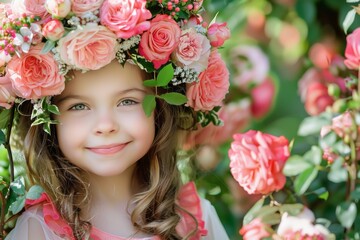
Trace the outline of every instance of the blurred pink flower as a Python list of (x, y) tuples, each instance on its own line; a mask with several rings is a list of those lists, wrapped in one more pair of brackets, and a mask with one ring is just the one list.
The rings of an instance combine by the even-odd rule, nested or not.
[(2, 77), (0, 75), (0, 106), (5, 108), (8, 109), (11, 107), (14, 101), (16, 96), (14, 92), (13, 92), (11, 80), (8, 73), (6, 75)]
[(148, 21), (152, 16), (150, 11), (146, 7), (146, 0), (105, 0), (102, 5), (100, 9), (100, 14), (101, 24), (107, 27), (116, 34), (118, 38), (122, 38), (127, 39), (131, 37), (142, 33), (150, 28), (150, 21)]
[(350, 69), (357, 70), (359, 70), (360, 64), (360, 28), (356, 28), (351, 34), (347, 35), (346, 39), (347, 41), (345, 52), (345, 56), (346, 60), (344, 62), (346, 66)]
[(271, 78), (267, 78), (264, 82), (258, 85), (251, 90), (251, 100), (252, 98), (251, 109), (252, 114), (255, 118), (259, 118), (263, 117), (268, 113), (272, 106), (274, 101), (275, 95), (275, 91), (276, 91), (274, 82)]
[(288, 141), (284, 136), (278, 137), (258, 131), (251, 130), (243, 134), (234, 134), (234, 140), (228, 153), (230, 160), (230, 169), (233, 176), (238, 182), (249, 194), (265, 194), (282, 189), (286, 181), (286, 179), (282, 172), (284, 165), (290, 154), (289, 151)]
[(221, 108), (219, 113), (219, 117), (223, 122), (223, 126), (214, 126), (212, 123), (204, 128), (198, 125), (198, 130), (192, 131), (188, 134), (184, 148), (189, 149), (199, 145), (211, 145), (215, 147), (231, 139), (234, 133), (239, 132), (247, 127), (251, 118), (250, 105), (249, 99), (243, 99), (237, 102), (232, 102), (226, 105)]
[(315, 116), (323, 112), (327, 107), (332, 105), (334, 101), (332, 97), (328, 94), (328, 91), (327, 86), (319, 82), (313, 82), (308, 86), (305, 102), (305, 109), (309, 115)]
[(269, 237), (272, 235), (266, 230), (271, 228), (270, 227), (270, 226), (266, 224), (264, 224), (260, 218), (254, 218), (249, 224), (245, 225), (241, 228), (239, 232), (243, 237), (244, 240), (260, 240), (267, 237)]
[(321, 42), (316, 43), (312, 45), (309, 51), (309, 57), (310, 59), (317, 68), (323, 69), (328, 68), (332, 60), (336, 54), (336, 48), (335, 44), (333, 40), (329, 38), (328, 38), (326, 39), (325, 39)]
[(281, 221), (277, 230), (277, 234), (284, 239), (316, 239), (323, 240), (330, 239), (331, 233), (323, 226), (318, 224), (314, 225), (313, 223), (315, 219), (314, 215), (308, 208), (304, 208), (303, 212), (296, 216), (290, 216), (286, 211), (282, 216)]
[(198, 82), (194, 82), (187, 85), (186, 95), (188, 99), (187, 105), (191, 107), (196, 111), (200, 110), (205, 111), (211, 110), (217, 106), (221, 106), (229, 87), (229, 71), (227, 68), (225, 63), (216, 49), (210, 53), (209, 62), (208, 66), (206, 70), (200, 73)]
[(204, 145), (199, 147), (196, 152), (196, 162), (200, 169), (204, 171), (210, 171), (216, 168), (221, 159), (220, 155), (217, 151), (217, 148), (213, 146), (209, 145)]
[(28, 99), (37, 99), (46, 96), (50, 96), (60, 94), (63, 90), (65, 86), (65, 77), (59, 73), (58, 62), (55, 60), (50, 52), (43, 54), (41, 52), (44, 44), (39, 44), (32, 47), (27, 54), (23, 54), (20, 59), (16, 54), (7, 65), (7, 70), (12, 81), (13, 89), (18, 96)]
[(340, 137), (343, 138), (347, 135), (348, 136), (352, 139), (355, 140), (357, 135), (356, 123), (355, 123), (353, 118), (350, 112), (346, 112), (333, 118), (332, 121), (331, 129)]
[(226, 40), (230, 38), (230, 31), (228, 27), (226, 22), (224, 23), (214, 23), (209, 26), (207, 34), (210, 41), (211, 46), (215, 47), (219, 47), (223, 45)]
[(332, 149), (328, 147), (326, 147), (323, 152), (323, 159), (328, 160), (326, 161), (330, 164), (334, 162), (338, 157), (338, 155), (332, 151)]
[(236, 71), (232, 80), (235, 85), (244, 90), (247, 90), (254, 85), (257, 85), (265, 81), (269, 71), (269, 62), (267, 57), (259, 48), (255, 46), (245, 45), (241, 45), (231, 50), (230, 59)]
[(300, 31), (297, 26), (294, 25), (286, 22), (283, 22), (282, 26), (281, 26), (278, 38), (279, 42), (283, 48), (288, 49), (292, 49), (299, 46), (301, 38), (301, 34)]

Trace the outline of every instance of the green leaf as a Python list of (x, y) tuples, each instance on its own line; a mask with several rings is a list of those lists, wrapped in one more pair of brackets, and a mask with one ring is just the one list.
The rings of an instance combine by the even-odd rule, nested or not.
[(345, 156), (343, 157), (350, 155), (351, 151), (350, 145), (349, 147), (344, 141), (340, 140), (339, 141), (335, 143), (332, 147), (333, 151), (334, 151), (342, 156)]
[(13, 214), (17, 214), (18, 213), (23, 209), (25, 205), (25, 201), (26, 199), (24, 195), (20, 196), (10, 205), (9, 209)]
[(319, 143), (320, 147), (324, 149), (328, 147), (330, 147), (334, 144), (336, 143), (337, 137), (336, 133), (332, 131), (330, 132), (323, 137), (319, 138)]
[(7, 125), (9, 118), (10, 114), (10, 110), (8, 109), (2, 109), (0, 113), (0, 129), (3, 129), (7, 127)]
[(168, 103), (174, 105), (181, 105), (186, 103), (187, 101), (187, 97), (182, 94), (176, 92), (172, 92), (170, 93), (166, 93), (159, 96), (159, 97), (163, 99)]
[(37, 185), (33, 185), (29, 190), (26, 195), (26, 199), (29, 199), (34, 200), (39, 198), (42, 192), (44, 192), (43, 188), (41, 186)]
[(319, 134), (322, 127), (331, 124), (331, 121), (328, 116), (324, 115), (319, 115), (321, 116), (309, 117), (304, 119), (301, 123), (299, 127), (298, 134), (300, 136), (307, 136), (315, 134)]
[(330, 171), (328, 175), (328, 179), (333, 182), (335, 183), (346, 182), (348, 178), (348, 174), (347, 170), (343, 167), (344, 159), (340, 157), (336, 159), (331, 166)]
[(328, 196), (329, 196), (329, 192), (325, 189), (327, 188), (322, 187), (312, 192), (315, 194), (321, 199), (327, 200)]
[(336, 207), (336, 215), (339, 221), (343, 227), (347, 228), (351, 228), (357, 215), (357, 208), (355, 203), (351, 202), (344, 202), (342, 203)]
[(156, 106), (155, 96), (153, 95), (146, 95), (142, 103), (142, 106), (146, 115), (147, 116), (149, 117), (154, 110)]
[(147, 87), (153, 87), (157, 86), (157, 81), (153, 79), (149, 80), (147, 80), (143, 81), (143, 85)]
[(286, 212), (293, 216), (298, 216), (296, 215), (300, 214), (304, 207), (302, 204), (297, 203), (295, 204), (284, 204), (279, 207), (279, 208), (282, 213)]
[(279, 211), (279, 207), (275, 206), (265, 205), (267, 206), (264, 206), (258, 210), (256, 215), (254, 216), (257, 217), (263, 218), (263, 217), (268, 215), (272, 215), (278, 211)]
[(18, 195), (24, 195), (25, 193), (25, 187), (23, 181), (24, 183), (24, 181), (23, 177), (20, 177), (13, 181), (10, 185), (11, 190)]
[(349, 11), (346, 15), (344, 20), (342, 24), (345, 34), (347, 34), (347, 32), (349, 28), (353, 22), (355, 18), (356, 14), (356, 10), (354, 9), (353, 9)]
[(49, 52), (51, 49), (55, 47), (55, 41), (47, 40), (41, 51), (41, 54), (45, 54)]
[(6, 137), (3, 131), (1, 129), (0, 131), (0, 145), (4, 143), (5, 143), (6, 139)]
[(259, 209), (263, 206), (264, 202), (264, 200), (266, 199), (262, 198), (260, 200), (256, 202), (252, 208), (247, 212), (243, 219), (243, 225), (247, 225), (249, 223), (253, 220), (255, 215)]
[(352, 200), (358, 201), (360, 198), (360, 187), (357, 187), (353, 192), (352, 191), (350, 196)]
[(266, 224), (271, 225), (279, 224), (281, 221), (281, 215), (278, 213), (272, 213), (274, 214), (270, 214), (265, 216), (261, 218), (262, 222)]
[(312, 182), (316, 177), (318, 173), (318, 169), (313, 167), (307, 169), (299, 175), (297, 177), (295, 180), (294, 185), (295, 191), (297, 195), (302, 195), (309, 187)]
[(174, 70), (171, 63), (167, 65), (160, 70), (157, 77), (157, 86), (167, 86), (169, 82), (173, 79), (174, 74)]
[(309, 149), (309, 151), (305, 153), (304, 158), (304, 160), (311, 163), (315, 165), (319, 165), (321, 163), (322, 159), (322, 150), (317, 146), (312, 146), (310, 151)]
[(55, 105), (48, 105), (47, 110), (48, 108), (48, 111), (54, 114), (55, 114), (59, 115), (60, 113), (58, 107)]
[(286, 176), (295, 176), (301, 173), (312, 166), (313, 165), (306, 161), (305, 161), (303, 157), (298, 155), (294, 155), (290, 157), (289, 157), (284, 167), (283, 172)]
[(347, 3), (355, 3), (360, 1), (360, 0), (346, 0)]

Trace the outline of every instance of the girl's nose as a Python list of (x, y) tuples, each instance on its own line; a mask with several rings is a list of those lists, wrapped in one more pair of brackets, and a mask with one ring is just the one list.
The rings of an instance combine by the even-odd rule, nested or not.
[(110, 112), (105, 112), (107, 113), (102, 113), (98, 115), (97, 121), (95, 129), (95, 134), (99, 135), (101, 134), (105, 134), (116, 133), (119, 129), (119, 125), (114, 114)]

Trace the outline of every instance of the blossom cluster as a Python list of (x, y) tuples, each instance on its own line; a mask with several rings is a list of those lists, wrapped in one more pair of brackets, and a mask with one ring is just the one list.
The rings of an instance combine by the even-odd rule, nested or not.
[(187, 95), (180, 101), (172, 99), (168, 103), (184, 104), (196, 111), (208, 112), (221, 105), (229, 86), (229, 72), (217, 49), (231, 36), (226, 24), (213, 21), (209, 24), (199, 15), (203, 11), (202, 0), (63, 0), (15, 0), (7, 4), (0, 4), (1, 13), (0, 18), (0, 106), (9, 109), (18, 98), (37, 102), (41, 99), (60, 94), (64, 89), (68, 70), (90, 71), (101, 68), (116, 58), (122, 65), (128, 60), (155, 76), (166, 66), (170, 66), (170, 80), (166, 84), (158, 85), (178, 94)]

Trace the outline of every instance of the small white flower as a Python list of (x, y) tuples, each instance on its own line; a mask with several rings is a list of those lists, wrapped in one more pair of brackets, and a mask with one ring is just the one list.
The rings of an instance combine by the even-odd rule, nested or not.
[(33, 35), (32, 31), (27, 27), (21, 27), (20, 30), (20, 34), (18, 33), (17, 32), (13, 41), (13, 44), (20, 47), (22, 51), (23, 52), (27, 54), (30, 48)]

